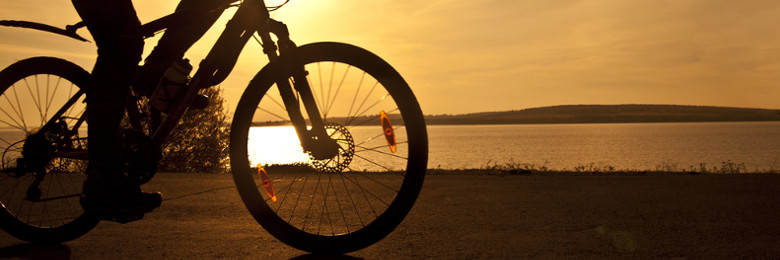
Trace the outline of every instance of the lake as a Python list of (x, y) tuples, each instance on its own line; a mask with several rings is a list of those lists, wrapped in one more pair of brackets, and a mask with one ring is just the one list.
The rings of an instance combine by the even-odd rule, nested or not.
[[(742, 164), (747, 171), (764, 171), (780, 169), (780, 122), (719, 122), (715, 123), (656, 123), (600, 124), (504, 125), (428, 125), (430, 151), (428, 168), (452, 169), (483, 168), (490, 165), (511, 163), (520, 164), (533, 164), (536, 168), (545, 167), (560, 170), (571, 170), (577, 167), (613, 167), (617, 170), (679, 170), (698, 169), (703, 163), (707, 168), (720, 167), (726, 162)], [(306, 155), (293, 155), (300, 150), (292, 128), (277, 127), (264, 130), (254, 127), (250, 133), (252, 140), (273, 139), (277, 141), (291, 139), (293, 144), (288, 151), (277, 150), (266, 153), (259, 151), (249, 151), (254, 163), (266, 163), (274, 161), (284, 163), (306, 160)], [(375, 127), (357, 127), (350, 130), (358, 141), (365, 136), (372, 137), (382, 130)], [(363, 168), (356, 159), (350, 167)], [(385, 141), (378, 137), (375, 141), (379, 147)], [(2, 138), (8, 142), (19, 138)], [(399, 140), (405, 139), (399, 129)]]
[(592, 164), (597, 167), (611, 166), (617, 169), (650, 170), (673, 168), (682, 170), (699, 167), (703, 162), (709, 168), (722, 166), (723, 162), (743, 163), (748, 171), (780, 170), (780, 122), (718, 122), (714, 123), (654, 123), (521, 125), (429, 126), (430, 153), (429, 168), (457, 169), (462, 168), (479, 168), (490, 164), (523, 163), (563, 170)]

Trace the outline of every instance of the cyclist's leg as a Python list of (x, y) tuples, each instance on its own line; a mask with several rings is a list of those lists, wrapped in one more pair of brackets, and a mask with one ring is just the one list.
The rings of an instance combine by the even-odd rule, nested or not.
[(128, 214), (133, 215), (149, 211), (158, 206), (161, 200), (159, 193), (149, 194), (141, 193), (139, 185), (128, 181), (122, 168), (120, 141), (118, 135), (120, 122), (124, 113), (124, 105), (129, 92), (130, 80), (140, 59), (143, 47), (143, 40), (139, 37), (134, 36), (140, 24), (130, 0), (73, 0), (74, 5), (87, 26), (98, 46), (98, 58), (94, 67), (87, 95), (87, 113), (89, 156), (89, 167), (87, 179), (84, 185), (84, 195), (81, 201), (87, 211), (93, 211), (106, 219), (114, 219), (115, 216)]
[(72, 0), (79, 14), (85, 22), (98, 47), (98, 57), (92, 72), (90, 87), (87, 91), (88, 134), (90, 165), (99, 172), (115, 171), (121, 163), (117, 162), (119, 142), (117, 135), (129, 87), (129, 80), (140, 57), (144, 42), (138, 38), (133, 39), (131, 35), (140, 25), (131, 2), (127, 0), (104, 1), (84, 0)]
[[(199, 17), (197, 20), (184, 24), (171, 26), (165, 32), (151, 53), (146, 59), (133, 85), (135, 90), (139, 94), (150, 95), (156, 85), (164, 72), (164, 70), (171, 66), (174, 62), (181, 59), (186, 51), (197, 41), (198, 41), (221, 15), (222, 11), (214, 11), (203, 17)], [(181, 0), (176, 10), (178, 11), (185, 9), (207, 4), (214, 5), (214, 2), (210, 0)]]

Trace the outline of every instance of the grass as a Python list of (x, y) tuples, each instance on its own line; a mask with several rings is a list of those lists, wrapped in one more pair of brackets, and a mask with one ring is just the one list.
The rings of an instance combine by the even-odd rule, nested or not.
[(729, 161), (722, 162), (718, 165), (709, 165), (703, 163), (685, 168), (679, 167), (679, 165), (674, 163), (661, 163), (656, 165), (655, 169), (647, 169), (643, 170), (635, 169), (619, 169), (615, 166), (592, 163), (578, 165), (570, 169), (557, 169), (535, 164), (514, 162), (514, 161), (500, 163), (490, 161), (480, 168), (466, 169), (449, 169), (435, 168), (427, 170), (429, 174), (468, 174), (491, 175), (555, 175), (564, 174), (587, 175), (621, 174), (634, 175), (659, 174), (688, 174), (692, 175), (707, 174), (780, 174), (780, 170), (772, 168), (767, 170), (757, 170), (749, 171), (744, 163), (740, 163)]

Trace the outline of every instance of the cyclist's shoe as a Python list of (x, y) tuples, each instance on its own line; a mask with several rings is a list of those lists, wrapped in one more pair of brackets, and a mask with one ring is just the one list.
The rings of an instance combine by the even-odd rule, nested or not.
[(127, 181), (104, 182), (88, 180), (84, 182), (84, 190), (81, 195), (80, 202), (86, 212), (101, 219), (123, 223), (127, 223), (133, 221), (142, 219), (144, 214), (152, 211), (161, 205), (162, 197), (159, 192), (147, 193), (149, 192), (142, 192), (139, 186), (131, 184)]

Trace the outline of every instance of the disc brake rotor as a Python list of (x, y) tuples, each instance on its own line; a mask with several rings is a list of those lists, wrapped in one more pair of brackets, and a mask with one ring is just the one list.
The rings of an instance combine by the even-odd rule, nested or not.
[(355, 145), (353, 137), (347, 128), (337, 123), (327, 123), (324, 127), (329, 137), (335, 141), (339, 146), (337, 155), (331, 158), (320, 160), (316, 160), (310, 153), (309, 155), (311, 162), (311, 166), (315, 169), (322, 172), (328, 172), (330, 173), (341, 172), (348, 167), (352, 160), (355, 152)]

